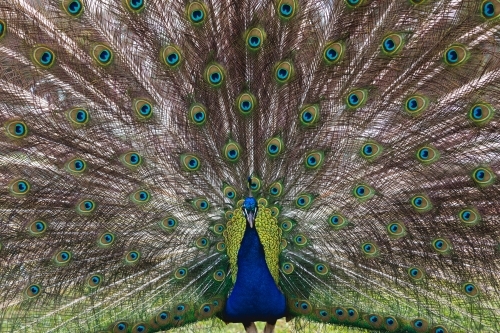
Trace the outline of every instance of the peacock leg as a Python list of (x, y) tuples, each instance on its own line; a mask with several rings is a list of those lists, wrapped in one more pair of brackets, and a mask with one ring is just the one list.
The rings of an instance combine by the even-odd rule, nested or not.
[(241, 323), (244, 325), (246, 332), (247, 333), (257, 333), (257, 328), (254, 322), (249, 322), (251, 323)]
[(263, 333), (274, 333), (275, 323), (276, 325), (276, 320), (275, 320), (271, 322), (269, 321), (267, 322), (265, 327)]

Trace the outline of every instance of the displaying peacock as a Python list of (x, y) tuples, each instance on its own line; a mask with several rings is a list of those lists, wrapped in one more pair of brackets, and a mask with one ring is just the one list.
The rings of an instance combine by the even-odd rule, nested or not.
[(11, 0), (0, 2), (0, 278), (0, 332), (159, 332), (202, 321), (222, 326), (226, 323), (242, 323), (247, 333), (257, 333), (255, 321), (267, 322), (264, 332), (272, 333), (277, 320), (307, 321), (386, 332), (435, 333), (500, 331), (500, 162), (500, 124), (496, 110), (500, 107), (500, 0), (119, 0)]

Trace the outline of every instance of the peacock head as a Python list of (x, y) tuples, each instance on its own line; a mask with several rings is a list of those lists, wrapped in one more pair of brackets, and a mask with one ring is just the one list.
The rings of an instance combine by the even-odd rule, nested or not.
[(253, 228), (256, 215), (257, 215), (258, 206), (257, 205), (257, 201), (252, 197), (248, 197), (244, 199), (244, 202), (242, 206), (243, 212), (245, 216), (247, 222), (250, 227)]

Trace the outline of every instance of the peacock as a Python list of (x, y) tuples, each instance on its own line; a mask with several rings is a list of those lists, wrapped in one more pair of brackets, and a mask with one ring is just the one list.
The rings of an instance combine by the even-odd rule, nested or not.
[(279, 318), (302, 331), (305, 323), (317, 323), (319, 329), (341, 326), (377, 332), (437, 333), (500, 332), (500, 119), (500, 0), (1, 0), (0, 15), (0, 332), (151, 333), (202, 324), (206, 331), (235, 322), (248, 333), (257, 333), (255, 322), (265, 322), (264, 333), (272, 333)]

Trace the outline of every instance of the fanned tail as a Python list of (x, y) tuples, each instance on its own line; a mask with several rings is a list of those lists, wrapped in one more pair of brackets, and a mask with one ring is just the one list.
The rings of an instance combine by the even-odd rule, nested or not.
[(18, 0), (0, 5), (0, 119), (5, 131), (0, 144), (0, 310), (0, 331), (38, 332), (159, 331), (222, 315), (226, 297), (231, 290), (234, 272), (226, 252), (225, 225), (248, 192), (247, 177), (251, 176), (250, 190), (278, 221), (283, 237), (279, 265), (279, 286), (287, 298), (289, 316), (305, 317), (313, 321), (393, 332), (495, 332), (499, 330), (498, 195), (500, 191), (496, 178), (500, 171), (500, 134), (497, 114), (499, 85), (497, 2), (455, 1), (239, 1), (48, 1)]

